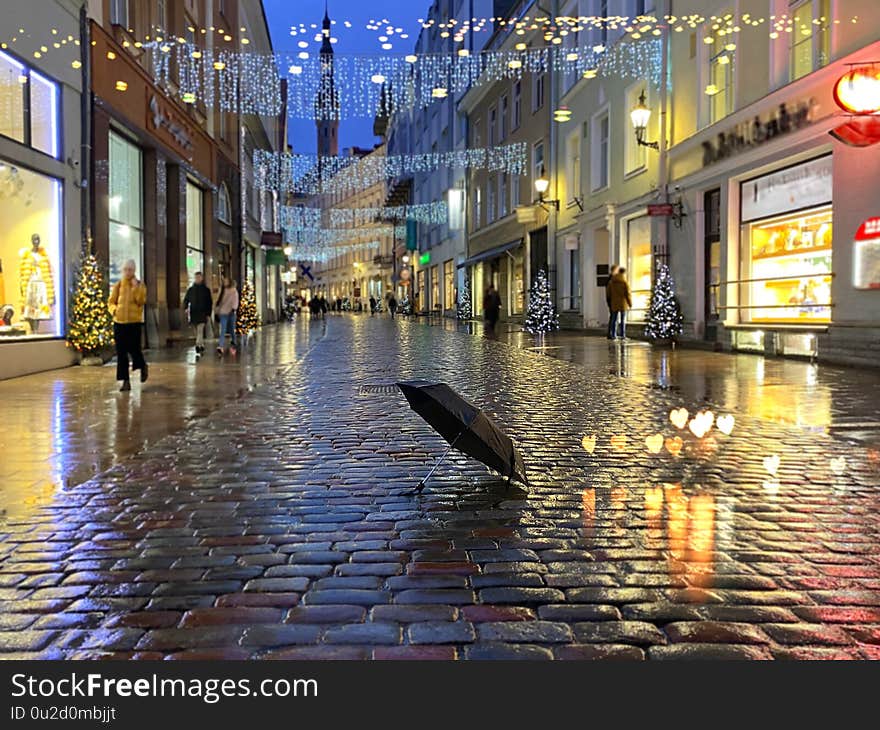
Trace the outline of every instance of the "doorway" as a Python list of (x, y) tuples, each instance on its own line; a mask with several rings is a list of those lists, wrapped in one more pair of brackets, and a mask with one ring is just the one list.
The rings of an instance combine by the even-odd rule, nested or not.
[(721, 192), (719, 187), (704, 193), (704, 263), (705, 267), (704, 276), (705, 285), (704, 340), (712, 342), (716, 341), (719, 317), (718, 311), (721, 277), (721, 217), (720, 212)]

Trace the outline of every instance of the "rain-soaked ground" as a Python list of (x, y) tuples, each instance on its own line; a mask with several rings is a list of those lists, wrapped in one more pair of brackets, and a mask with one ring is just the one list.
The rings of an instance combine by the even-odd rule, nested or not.
[[(490, 339), (419, 323), (349, 315), (269, 328), (237, 362), (184, 362), (183, 354), (165, 353), (142, 392), (116, 394), (112, 368), (68, 370), (0, 383), (0, 411), (11, 445), (2, 463), (4, 521), (0, 526), (0, 650), (8, 656), (222, 658), (877, 658), (880, 654), (880, 561), (877, 554), (880, 460), (872, 435), (880, 376), (876, 373), (684, 350), (663, 353), (636, 342), (619, 345), (571, 334), (548, 338), (540, 350), (516, 334)], [(410, 491), (445, 446), (390, 384), (416, 377), (442, 379), (493, 414), (519, 445), (529, 470), (531, 489), (509, 489), (477, 463), (460, 455), (449, 459), (420, 497)]]

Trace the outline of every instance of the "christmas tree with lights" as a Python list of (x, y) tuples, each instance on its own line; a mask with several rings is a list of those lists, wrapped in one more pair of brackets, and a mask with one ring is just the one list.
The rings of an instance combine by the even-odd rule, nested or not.
[(242, 286), (238, 312), (236, 320), (236, 333), (242, 336), (246, 336), (252, 331), (261, 326), (260, 318), (258, 313), (254, 288), (251, 283), (246, 281)]
[(524, 324), (524, 329), (531, 334), (542, 334), (559, 329), (559, 320), (553, 303), (546, 271), (541, 268), (537, 273), (535, 280), (530, 289), (527, 314)]
[(83, 245), (76, 273), (68, 328), (67, 345), (87, 357), (96, 355), (103, 349), (113, 345), (113, 327), (112, 318), (107, 304), (108, 294), (101, 268), (96, 257), (87, 245)]
[(468, 320), (472, 318), (471, 284), (469, 273), (465, 278), (465, 282), (463, 287), (459, 292), (459, 300), (457, 306), (457, 318), (460, 320)]
[(683, 332), (683, 317), (680, 305), (675, 295), (675, 286), (673, 278), (666, 264), (662, 264), (659, 268), (651, 296), (649, 310), (647, 314), (645, 329), (646, 336), (655, 341), (672, 341)]

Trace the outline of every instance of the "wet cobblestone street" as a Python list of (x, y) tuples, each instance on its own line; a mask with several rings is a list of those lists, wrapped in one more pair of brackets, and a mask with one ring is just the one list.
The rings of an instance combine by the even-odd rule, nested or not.
[[(181, 418), (169, 394), (167, 423), (104, 460), (92, 443), (99, 472), (14, 508), (0, 522), (0, 653), (18, 658), (291, 659), (869, 659), (880, 658), (880, 452), (869, 441), (845, 440), (822, 420), (842, 419), (833, 403), (816, 405), (807, 383), (791, 390), (805, 417), (788, 412), (783, 377), (773, 392), (774, 416), (751, 384), (728, 372), (705, 376), (718, 387), (698, 390), (671, 371), (665, 388), (615, 370), (615, 362), (645, 345), (595, 346), (606, 354), (592, 366), (440, 327), (360, 315), (289, 325), (256, 389), (247, 375), (223, 375), (217, 362), (186, 365), (245, 383), (240, 398)], [(453, 453), (420, 496), (411, 491), (447, 445), (409, 407), (393, 383), (418, 378), (443, 380), (495, 417), (520, 447), (532, 485), (510, 488), (479, 463)], [(121, 438), (138, 414), (116, 422), (105, 441)], [(870, 404), (878, 378), (860, 377)], [(93, 408), (116, 408), (116, 392)], [(51, 413), (30, 413), (34, 422), (50, 421)], [(850, 423), (874, 417), (866, 406)], [(83, 367), (63, 377), (89, 377)]]

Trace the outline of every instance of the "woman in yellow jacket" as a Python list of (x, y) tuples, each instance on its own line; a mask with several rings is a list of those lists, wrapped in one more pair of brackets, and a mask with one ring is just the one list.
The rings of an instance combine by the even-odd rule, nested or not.
[(131, 391), (129, 376), (129, 356), (131, 360), (132, 370), (140, 370), (140, 382), (146, 382), (148, 375), (148, 367), (143, 355), (141, 345), (142, 336), (143, 308), (146, 301), (146, 285), (135, 277), (136, 263), (132, 260), (127, 260), (123, 267), (123, 278), (113, 286), (108, 304), (114, 319), (114, 335), (117, 358), (117, 380), (122, 382), (121, 391)]

